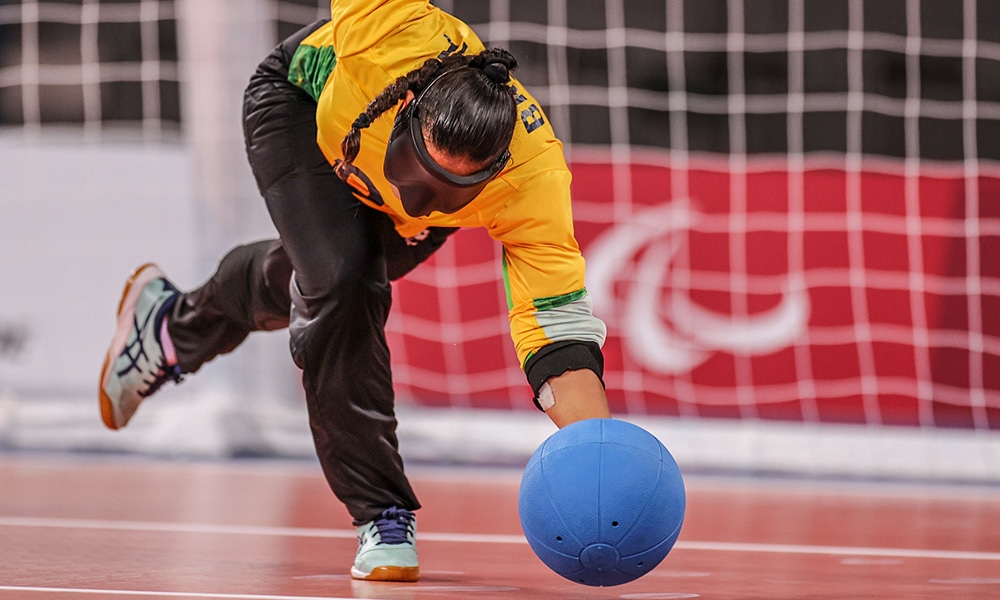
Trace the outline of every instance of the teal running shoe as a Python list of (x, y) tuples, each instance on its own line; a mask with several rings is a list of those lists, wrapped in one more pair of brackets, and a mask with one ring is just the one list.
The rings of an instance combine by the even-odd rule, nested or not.
[(116, 430), (126, 425), (144, 399), (154, 393), (169, 380), (176, 382), (182, 380), (179, 366), (168, 365), (160, 340), (160, 327), (165, 316), (181, 293), (166, 278), (157, 266), (150, 263), (141, 266), (132, 273), (125, 286), (117, 312), (117, 327), (102, 367), (99, 394), (101, 417), (107, 428)]
[(402, 508), (392, 507), (382, 512), (379, 518), (357, 528), (358, 542), (358, 549), (354, 564), (351, 570), (351, 576), (356, 579), (375, 581), (414, 582), (419, 579), (419, 571), (417, 553), (415, 542), (416, 518), (413, 512)]

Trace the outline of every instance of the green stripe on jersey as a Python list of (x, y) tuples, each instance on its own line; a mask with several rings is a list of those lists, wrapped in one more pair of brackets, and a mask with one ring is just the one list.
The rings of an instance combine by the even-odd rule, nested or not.
[(329, 76), (336, 65), (337, 59), (332, 46), (317, 47), (301, 45), (296, 49), (289, 66), (288, 81), (303, 90), (318, 102), (321, 93)]
[(544, 311), (549, 310), (563, 306), (579, 300), (586, 296), (586, 289), (582, 289), (564, 295), (541, 298), (534, 299), (533, 304), (538, 311)]
[(502, 249), (502, 271), (505, 294), (507, 301), (508, 311), (513, 310), (513, 302), (510, 288), (509, 273), (509, 268), (506, 249)]

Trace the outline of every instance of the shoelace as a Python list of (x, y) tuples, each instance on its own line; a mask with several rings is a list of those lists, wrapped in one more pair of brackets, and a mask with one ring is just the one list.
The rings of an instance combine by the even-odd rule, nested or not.
[(407, 534), (412, 532), (413, 523), (415, 516), (411, 511), (396, 507), (392, 507), (382, 512), (381, 517), (373, 522), (379, 533), (381, 543), (390, 545), (407, 543), (408, 539)]
[(144, 398), (153, 394), (169, 380), (179, 384), (183, 379), (180, 367), (177, 365), (169, 366), (162, 362), (158, 365), (158, 369), (152, 380), (143, 380), (149, 386), (144, 390), (139, 391), (138, 395)]

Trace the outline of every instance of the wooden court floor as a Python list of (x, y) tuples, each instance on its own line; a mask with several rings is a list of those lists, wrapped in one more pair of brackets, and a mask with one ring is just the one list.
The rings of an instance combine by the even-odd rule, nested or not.
[(533, 554), (521, 535), (516, 506), (518, 471), (413, 467), (410, 474), (423, 503), (418, 530), (422, 577), (417, 584), (359, 583), (346, 576), (356, 545), (349, 517), (327, 488), (317, 466), (307, 461), (169, 462), (104, 456), (0, 454), (0, 600), (143, 599), (246, 599), (359, 598), (397, 600), (465, 599), (786, 599), (1000, 599), (1000, 486), (930, 485), (687, 475), (688, 512), (679, 542), (657, 569), (636, 582), (609, 588), (592, 588), (572, 583), (550, 572)]

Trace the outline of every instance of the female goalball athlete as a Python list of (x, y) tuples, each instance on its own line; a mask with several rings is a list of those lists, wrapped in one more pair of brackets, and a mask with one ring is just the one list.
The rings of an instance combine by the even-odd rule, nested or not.
[(186, 293), (175, 288), (154, 264), (142, 265), (128, 280), (119, 306), (116, 331), (102, 369), (99, 398), (103, 421), (111, 430), (125, 426), (143, 399), (219, 355), (232, 351), (253, 331), (289, 328), (292, 359), (300, 368), (317, 455), (332, 491), (347, 507), (358, 530), (359, 548), (350, 574), (359, 579), (415, 581), (418, 577), (414, 511), (420, 508), (398, 454), (389, 353), (383, 333), (391, 301), (391, 283), (431, 255), (459, 227), (482, 227), (504, 247), (502, 264), (513, 342), (538, 406), (560, 427), (579, 420), (610, 417), (602, 381), (605, 325), (593, 315), (584, 283), (584, 260), (574, 237), (570, 200), (570, 175), (559, 143), (538, 104), (511, 74), (518, 62), (504, 49), (487, 49), (466, 24), (421, 0), (332, 0), (330, 20), (312, 24), (283, 42), (262, 62), (247, 86), (244, 104), (245, 150), (279, 237), (230, 250), (206, 284)]

